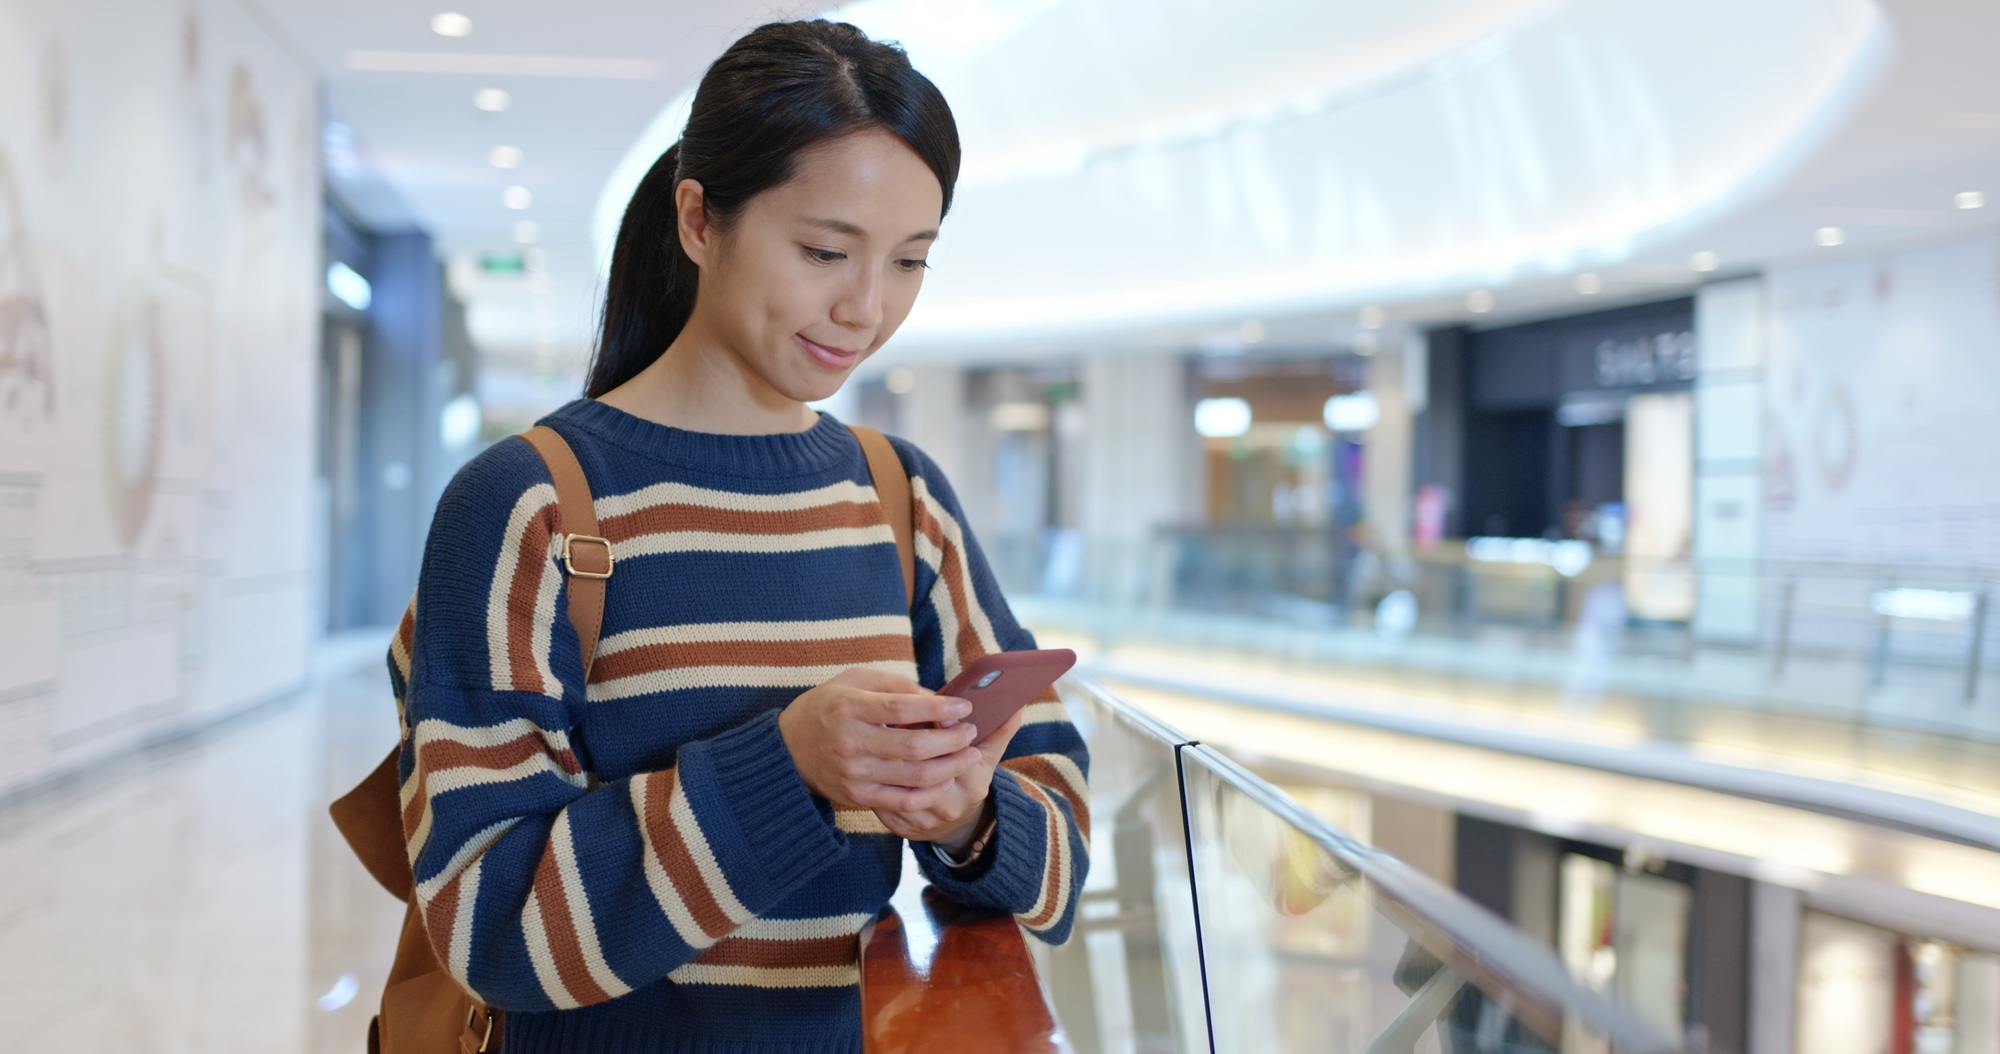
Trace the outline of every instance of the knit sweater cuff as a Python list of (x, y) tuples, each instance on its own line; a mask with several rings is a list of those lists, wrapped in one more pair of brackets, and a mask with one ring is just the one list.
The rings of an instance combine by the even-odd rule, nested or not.
[[(831, 807), (808, 791), (793, 762), (777, 727), (778, 711), (773, 710), (704, 741), (721, 801), (733, 820), (733, 832), (741, 845), (731, 847), (754, 864), (749, 875), (730, 874), (747, 904), (775, 900), (821, 870), (846, 847), (846, 835), (836, 827)], [(688, 747), (682, 753), (684, 767)]]
[(1008, 770), (996, 769), (990, 791), (995, 804), (995, 831), (977, 866), (957, 874), (928, 852), (916, 855), (931, 883), (957, 902), (1019, 914), (1032, 908), (1041, 894), (1049, 858), (1048, 821), (1042, 807), (1022, 790)]

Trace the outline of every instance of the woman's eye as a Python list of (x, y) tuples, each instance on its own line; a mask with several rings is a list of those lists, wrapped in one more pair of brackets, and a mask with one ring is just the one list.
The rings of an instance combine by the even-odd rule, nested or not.
[(845, 259), (845, 254), (836, 250), (809, 247), (805, 247), (805, 252), (808, 258), (818, 263), (828, 264), (835, 263)]
[(906, 259), (898, 261), (898, 266), (908, 273), (916, 273), (928, 269), (928, 261), (923, 259)]

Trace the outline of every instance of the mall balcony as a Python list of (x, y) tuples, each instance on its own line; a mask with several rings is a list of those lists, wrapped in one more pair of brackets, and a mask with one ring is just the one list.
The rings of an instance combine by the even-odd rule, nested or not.
[[(366, 1052), (404, 932), (411, 869), (363, 864), (328, 809), (400, 746), (394, 646), (441, 496), (465, 466), (584, 393), (621, 218), (648, 170), (686, 128), (701, 75), (744, 32), (773, 19), (828, 17), (900, 45), (952, 106), (964, 160), (915, 309), (818, 410), (910, 441), (944, 474), (1006, 606), (1039, 643), (1079, 657), (1054, 691), (1088, 753), (1086, 867), (1062, 941), (943, 896), (908, 847), (890, 903), (834, 939), (868, 1052), (2000, 1054), (2000, 470), (2000, 80), (1990, 73), (2000, 8), (1974, 0), (1140, 3), (1136, 0), (869, 0), (831, 4), (467, 1), (451, 9), (309, 0), (0, 0), (0, 1035), (8, 1052)], [(502, 1017), (472, 1015), (457, 1050), (514, 1050)]]

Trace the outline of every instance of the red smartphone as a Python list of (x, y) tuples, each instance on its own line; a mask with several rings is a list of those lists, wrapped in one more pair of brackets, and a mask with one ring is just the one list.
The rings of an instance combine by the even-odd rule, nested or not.
[(940, 695), (967, 699), (973, 706), (971, 714), (960, 721), (972, 723), (982, 739), (1050, 686), (1074, 665), (1077, 655), (1070, 649), (1000, 652), (984, 656), (972, 663), (940, 691)]

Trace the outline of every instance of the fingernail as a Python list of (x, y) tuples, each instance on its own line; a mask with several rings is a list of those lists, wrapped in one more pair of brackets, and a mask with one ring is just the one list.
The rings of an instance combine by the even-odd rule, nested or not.
[(955, 717), (962, 717), (967, 715), (971, 712), (972, 708), (970, 703), (962, 700), (956, 700), (946, 708), (950, 714)]

